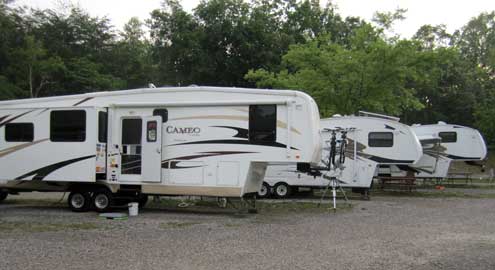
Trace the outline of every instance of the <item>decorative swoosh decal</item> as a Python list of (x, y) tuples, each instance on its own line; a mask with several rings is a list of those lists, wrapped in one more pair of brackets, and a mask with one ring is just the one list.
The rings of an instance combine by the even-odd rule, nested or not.
[(206, 157), (221, 156), (226, 155), (243, 154), (258, 153), (256, 152), (252, 152), (232, 151), (216, 151), (211, 152), (201, 152), (197, 155), (194, 155), (178, 157), (165, 160), (162, 161), (162, 168), (165, 169), (186, 169), (190, 168), (203, 167), (201, 166), (188, 166), (186, 167), (182, 166), (178, 166), (178, 165), (181, 161), (190, 160)]
[(30, 172), (16, 178), (15, 180), (21, 180), (27, 177), (32, 176), (33, 176), (32, 180), (43, 180), (46, 176), (55, 171), (61, 168), (66, 166), (77, 162), (95, 157), (95, 155), (89, 155), (91, 156), (86, 156), (69, 160), (64, 161), (50, 165), (44, 167)]
[(95, 97), (89, 97), (87, 98), (86, 98), (74, 104), (73, 106), (77, 106), (94, 98)]
[(238, 132), (235, 136), (232, 137), (248, 139), (249, 132), (248, 129), (241, 128), (237, 127), (227, 126), (213, 126), (211, 127), (223, 128), (232, 129)]
[[(276, 142), (268, 142), (241, 140), (207, 140), (205, 141), (200, 141), (183, 143), (168, 145), (167, 146), (187, 145), (198, 144), (236, 144), (251, 145), (255, 145), (273, 147), (285, 148), (288, 147), (284, 144)], [(292, 147), (290, 148), (294, 150), (299, 150), (299, 149)]]
[(36, 109), (32, 110), (31, 110), (16, 116), (12, 118), (7, 120), (4, 122), (0, 123), (0, 128), (9, 123), (27, 114), (36, 110)]
[(367, 158), (369, 159), (379, 163), (385, 163), (402, 164), (411, 164), (415, 161), (413, 160), (398, 160), (385, 158), (377, 156), (371, 156)]
[(36, 141), (35, 141), (23, 144), (8, 148), (5, 149), (0, 151), (0, 158), (7, 155), (12, 153), (23, 149), (49, 140), (50, 139), (44, 139)]
[(459, 156), (447, 154), (446, 157), (454, 160), (460, 160), (464, 159), (475, 160), (481, 160), (484, 158), (478, 157), (471, 157)]
[(1, 117), (0, 118), (0, 123), (5, 119), (11, 115), (6, 115)]

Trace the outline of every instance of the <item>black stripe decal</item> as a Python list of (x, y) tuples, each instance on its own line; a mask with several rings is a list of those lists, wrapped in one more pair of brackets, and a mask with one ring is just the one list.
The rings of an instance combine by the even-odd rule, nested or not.
[(46, 108), (44, 109), (37, 114), (37, 116), (38, 116), (45, 112), (49, 110), (49, 108)]
[(369, 159), (379, 163), (385, 163), (402, 164), (411, 164), (415, 161), (413, 160), (401, 160), (389, 159), (381, 157), (375, 156), (371, 156), (367, 158)]
[(385, 128), (388, 129), (395, 130), (395, 128), (385, 124)]
[(200, 154), (196, 155), (178, 157), (165, 160), (162, 161), (162, 168), (165, 169), (183, 169), (201, 167), (203, 166), (190, 166), (186, 167), (178, 166), (178, 164), (182, 161), (196, 159), (206, 157), (220, 156), (225, 155), (243, 154), (258, 153), (256, 152), (252, 152), (232, 151), (219, 151), (215, 152), (201, 152)]
[(16, 116), (2, 123), (0, 123), (0, 128), (9, 123), (29, 113), (34, 111), (36, 110), (31, 110), (29, 111), (28, 111), (19, 115)]
[(55, 171), (61, 168), (66, 166), (77, 162), (95, 157), (95, 155), (89, 155), (91, 156), (87, 156), (68, 160), (50, 165), (30, 172), (16, 178), (15, 180), (23, 180), (21, 179), (31, 176), (35, 176), (31, 179), (34, 180), (43, 180), (46, 176)]
[(74, 104), (73, 106), (77, 106), (94, 98), (95, 97), (89, 97), (87, 98), (86, 98)]
[(248, 139), (249, 132), (248, 129), (241, 128), (237, 127), (227, 126), (212, 126), (214, 127), (223, 128), (232, 129), (238, 132), (235, 136), (232, 137)]
[(0, 118), (0, 123), (5, 119), (11, 115), (6, 115), (1, 117)]
[[(209, 140), (205, 141), (201, 141), (191, 142), (177, 144), (167, 145), (170, 146), (184, 145), (203, 144), (231, 144), (250, 145), (255, 145), (262, 146), (275, 147), (284, 148), (288, 147), (284, 144), (276, 142), (264, 142), (258, 141), (238, 140)], [(290, 148), (294, 150), (299, 150), (299, 149), (292, 147)]]
[(467, 157), (452, 155), (446, 155), (446, 157), (454, 160), (461, 160), (465, 159), (470, 160), (482, 160), (482, 158), (480, 157)]
[(420, 170), (417, 169), (407, 165), (396, 165), (400, 170), (405, 171), (417, 173), (420, 173)]

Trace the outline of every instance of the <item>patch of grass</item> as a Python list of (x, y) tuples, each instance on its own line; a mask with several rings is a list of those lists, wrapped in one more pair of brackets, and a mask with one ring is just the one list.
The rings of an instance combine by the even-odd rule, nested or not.
[[(275, 202), (261, 202), (257, 203), (258, 209), (262, 212), (274, 213), (276, 212), (280, 213), (297, 212), (319, 212), (328, 211), (329, 208), (332, 208), (332, 205), (330, 201), (324, 201), (320, 206), (315, 202), (309, 202), (289, 201), (291, 202), (283, 201), (279, 201)], [(353, 204), (343, 203), (337, 203), (337, 210), (340, 211), (345, 210), (349, 210), (353, 208)]]
[(64, 202), (60, 202), (59, 200), (49, 199), (28, 199), (18, 198), (14, 197), (15, 195), (11, 197), (6, 198), (8, 199), (4, 201), (3, 200), (2, 204), (21, 204), (26, 205), (47, 206), (64, 206), (67, 204)]
[(200, 222), (166, 222), (168, 223), (164, 223), (160, 224), (160, 228), (164, 229), (179, 228), (185, 228), (196, 225), (201, 224)]
[(70, 224), (62, 223), (50, 223), (28, 222), (8, 222), (0, 221), (0, 232), (48, 232), (52, 231), (73, 230), (89, 230), (98, 229), (99, 226), (93, 223), (68, 223)]
[(403, 197), (410, 197), (433, 198), (462, 198), (485, 199), (495, 199), (495, 193), (467, 193), (455, 191), (456, 192), (448, 191), (433, 191), (429, 192), (415, 191), (410, 192), (400, 191), (373, 191), (371, 196), (380, 196)]
[(241, 226), (241, 224), (227, 223), (222, 225), (224, 225), (224, 227), (229, 228), (237, 228)]

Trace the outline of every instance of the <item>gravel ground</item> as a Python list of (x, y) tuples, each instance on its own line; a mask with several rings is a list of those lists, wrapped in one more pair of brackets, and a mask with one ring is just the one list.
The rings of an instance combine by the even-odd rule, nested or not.
[(99, 219), (96, 213), (72, 213), (62, 204), (57, 202), (62, 194), (34, 194), (11, 197), (0, 205), (0, 269), (234, 269), (484, 269), (495, 269), (495, 199), (396, 197), (373, 197), (371, 201), (353, 201), (353, 209), (340, 210), (336, 213), (312, 209), (287, 210), (278, 212), (266, 210), (256, 215), (238, 215), (230, 211), (205, 209), (195, 210), (182, 209), (173, 210), (156, 207), (144, 209), (139, 216), (125, 221), (105, 220)]

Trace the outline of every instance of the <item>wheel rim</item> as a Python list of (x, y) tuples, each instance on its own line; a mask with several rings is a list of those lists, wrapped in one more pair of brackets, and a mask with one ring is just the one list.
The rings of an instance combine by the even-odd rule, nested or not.
[(262, 186), (258, 193), (260, 196), (265, 196), (267, 194), (268, 190), (266, 186), (264, 185), (262, 185)]
[(99, 209), (104, 209), (108, 207), (109, 201), (108, 197), (106, 195), (102, 194), (98, 194), (95, 198), (94, 203), (95, 201), (95, 207)]
[(279, 185), (276, 190), (277, 190), (277, 194), (280, 196), (284, 196), (288, 194), (287, 193), (288, 191), (286, 186), (284, 185)]
[(85, 199), (83, 195), (79, 193), (75, 193), (71, 198), (71, 204), (74, 208), (79, 209), (83, 207), (85, 203)]

